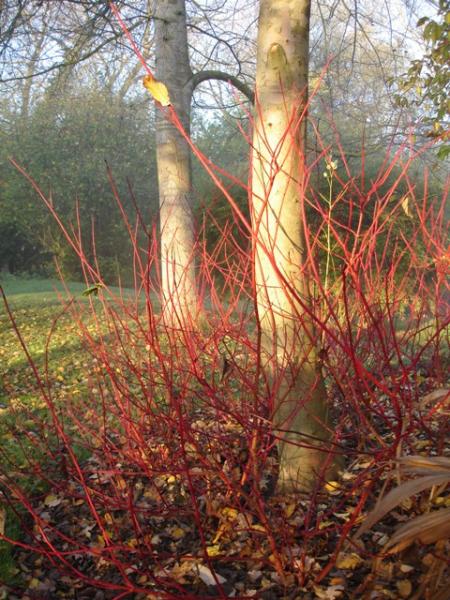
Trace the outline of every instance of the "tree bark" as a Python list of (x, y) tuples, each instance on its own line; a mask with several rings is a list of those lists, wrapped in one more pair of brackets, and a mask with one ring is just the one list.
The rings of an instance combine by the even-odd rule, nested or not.
[(307, 311), (311, 304), (305, 271), (306, 256), (304, 223), (302, 219), (304, 160), (306, 138), (305, 111), (307, 100), (310, 0), (261, 0), (257, 49), (256, 101), (253, 143), (252, 188), (252, 222), (255, 244), (255, 277), (257, 309), (262, 341), (261, 363), (271, 387), (270, 394), (274, 398), (273, 419), (274, 431), (280, 440), (278, 444), (280, 467), (278, 486), (280, 490), (309, 490), (314, 486), (329, 457), (325, 447), (330, 435), (326, 391), (316, 357), (313, 322)]
[[(156, 141), (159, 194), (160, 199), (161, 273), (162, 297), (164, 305), (163, 310), (170, 321), (177, 321), (184, 324), (195, 316), (198, 311), (194, 257), (194, 239), (192, 205), (190, 150), (183, 136), (165, 117), (162, 110), (156, 109)], [(190, 127), (190, 112), (192, 92), (192, 74), (189, 62), (186, 21), (185, 0), (155, 0), (154, 7), (156, 69), (155, 74), (157, 79), (165, 83), (168, 89), (171, 101), (185, 130), (189, 135)]]

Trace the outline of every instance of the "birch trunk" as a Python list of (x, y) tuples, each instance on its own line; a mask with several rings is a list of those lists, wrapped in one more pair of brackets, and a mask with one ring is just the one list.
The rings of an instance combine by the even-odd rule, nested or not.
[[(161, 276), (163, 310), (168, 321), (185, 325), (195, 319), (198, 307), (195, 278), (193, 217), (192, 209), (190, 150), (184, 138), (164, 116), (161, 111), (156, 109), (156, 142), (159, 195), (160, 200)], [(185, 5), (185, 0), (155, 0), (153, 10), (155, 29), (156, 78), (165, 83), (168, 89), (171, 101), (187, 133), (189, 133), (192, 89), (192, 74), (189, 63)]]
[(278, 488), (284, 490), (307, 490), (313, 487), (327, 460), (326, 442), (330, 437), (326, 392), (322, 376), (316, 360), (313, 325), (304, 307), (311, 305), (304, 271), (305, 257), (304, 229), (301, 214), (304, 191), (302, 187), (306, 131), (300, 118), (307, 101), (310, 0), (260, 0), (260, 8), (257, 53), (256, 99), (252, 177), (252, 223), (255, 239), (255, 273), (257, 308), (262, 337), (262, 366), (270, 383), (274, 404), (273, 421), (275, 433), (281, 437), (278, 446), (280, 465)]

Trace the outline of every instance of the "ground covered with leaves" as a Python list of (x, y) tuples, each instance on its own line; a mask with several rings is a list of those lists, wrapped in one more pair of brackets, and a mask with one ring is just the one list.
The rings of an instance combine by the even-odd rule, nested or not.
[[(99, 599), (231, 598), (292, 599), (401, 598), (443, 600), (449, 597), (447, 588), (450, 548), (448, 538), (425, 543), (419, 531), (409, 528), (397, 540), (398, 550), (389, 545), (399, 527), (413, 523), (417, 516), (437, 513), (450, 507), (450, 497), (439, 466), (440, 482), (411, 495), (399, 493), (396, 504), (357, 539), (355, 535), (380, 497), (412, 478), (393, 460), (404, 454), (425, 457), (448, 456), (449, 381), (444, 375), (445, 365), (424, 359), (405, 379), (405, 370), (395, 366), (383, 380), (385, 395), (378, 388), (368, 397), (378, 405), (362, 427), (357, 415), (349, 412), (348, 387), (329, 384), (329, 396), (341, 434), (337, 450), (347, 458), (340, 480), (321, 484), (309, 495), (279, 493), (276, 487), (278, 464), (276, 447), (262, 409), (258, 418), (250, 408), (252, 385), (246, 387), (244, 375), (254, 370), (254, 357), (231, 339), (221, 345), (203, 345), (202, 354), (182, 372), (187, 356), (176, 355), (175, 373), (168, 373), (170, 347), (136, 342), (137, 323), (121, 326), (135, 342), (133, 353), (124, 344), (120, 334), (112, 338), (106, 362), (104, 339), (95, 338), (92, 346), (82, 344), (78, 336), (80, 327), (67, 311), (57, 321), (46, 358), (45, 344), (55, 316), (55, 305), (27, 301), (18, 307), (18, 326), (31, 344), (37, 367), (52, 383), (40, 389), (5, 316), (1, 318), (3, 395), (1, 401), (2, 454), (0, 532), (18, 545), (1, 542), (0, 599), (49, 599), (56, 598)], [(393, 414), (397, 395), (408, 407), (398, 421)], [(153, 403), (141, 400), (144, 388)]]

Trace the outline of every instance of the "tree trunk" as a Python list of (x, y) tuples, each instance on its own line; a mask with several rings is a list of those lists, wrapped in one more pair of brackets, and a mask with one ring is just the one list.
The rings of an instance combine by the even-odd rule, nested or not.
[(260, 7), (257, 55), (256, 100), (252, 179), (252, 221), (255, 243), (255, 276), (257, 308), (262, 338), (261, 362), (271, 387), (271, 394), (274, 399), (273, 420), (275, 434), (281, 438), (278, 445), (280, 463), (279, 490), (307, 490), (313, 487), (329, 459), (325, 444), (330, 437), (326, 392), (322, 376), (317, 364), (312, 321), (304, 308), (311, 305), (304, 268), (306, 259), (302, 215), (305, 136), (305, 120), (301, 118), (307, 102), (310, 0), (261, 0)]
[[(165, 118), (161, 110), (156, 108), (156, 141), (158, 178), (160, 205), (161, 267), (161, 277), (163, 309), (168, 322), (186, 324), (195, 320), (198, 309), (194, 257), (194, 239), (192, 205), (190, 152), (187, 144), (180, 132)], [(171, 101), (187, 133), (190, 128), (190, 111), (192, 91), (192, 74), (189, 63), (186, 22), (185, 0), (155, 0), (154, 8), (156, 69), (155, 76), (167, 86)]]

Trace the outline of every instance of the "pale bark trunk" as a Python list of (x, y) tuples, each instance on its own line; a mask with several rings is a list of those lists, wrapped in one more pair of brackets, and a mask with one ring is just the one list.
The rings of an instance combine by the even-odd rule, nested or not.
[(31, 107), (31, 91), (33, 83), (33, 76), (40, 58), (46, 37), (47, 31), (46, 23), (44, 23), (42, 30), (37, 36), (33, 53), (27, 67), (25, 80), (24, 80), (22, 89), (21, 114), (22, 119), (27, 120), (29, 116)]
[[(305, 141), (305, 124), (298, 124), (307, 99), (310, 0), (261, 0), (260, 7), (257, 58), (256, 95), (252, 181), (252, 220), (255, 239), (255, 276), (258, 314), (262, 337), (262, 365), (270, 383), (275, 400), (273, 418), (275, 433), (282, 437), (278, 445), (280, 462), (279, 489), (311, 489), (329, 457), (324, 449), (330, 434), (325, 385), (316, 359), (312, 321), (302, 305), (309, 305), (310, 301), (304, 270), (305, 260), (304, 230), (301, 213), (304, 191), (302, 187)], [(319, 448), (304, 447), (308, 444)]]
[[(161, 275), (163, 310), (168, 321), (185, 325), (194, 322), (198, 311), (194, 257), (194, 239), (192, 205), (190, 152), (187, 143), (179, 131), (167, 120), (162, 112), (156, 108), (156, 141), (159, 194), (160, 201)], [(185, 0), (155, 0), (154, 5), (156, 77), (167, 86), (171, 101), (186, 132), (189, 133), (192, 89), (192, 74), (189, 63), (186, 22)]]

